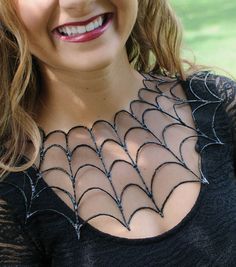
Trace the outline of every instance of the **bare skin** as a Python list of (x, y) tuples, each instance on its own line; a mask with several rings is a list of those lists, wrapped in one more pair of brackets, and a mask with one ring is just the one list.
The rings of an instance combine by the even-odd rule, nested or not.
[(108, 67), (104, 69), (91, 72), (85, 72), (81, 73), (75, 72), (65, 72), (49, 69), (44, 67), (43, 72), (46, 77), (44, 87), (42, 91), (41, 100), (38, 109), (37, 123), (47, 132), (57, 129), (61, 129), (67, 131), (74, 126), (79, 124), (89, 127), (97, 120), (102, 119), (111, 121), (115, 113), (122, 109), (128, 109), (130, 101), (136, 98), (138, 89), (143, 86), (143, 76), (133, 69), (128, 62), (126, 54), (124, 54), (122, 59)]

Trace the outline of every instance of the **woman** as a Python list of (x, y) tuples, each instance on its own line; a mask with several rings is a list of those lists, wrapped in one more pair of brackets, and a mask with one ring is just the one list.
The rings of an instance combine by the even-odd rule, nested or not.
[(205, 72), (194, 73), (194, 65), (187, 73), (180, 58), (181, 30), (177, 18), (166, 0), (62, 0), (58, 1), (26, 0), (6, 1), (0, 0), (1, 37), (0, 42), (1, 64), (1, 169), (2, 177), (0, 189), (1, 204), (0, 253), (1, 266), (194, 266), (236, 266), (236, 188), (233, 155), (234, 97), (236, 86), (234, 81)]

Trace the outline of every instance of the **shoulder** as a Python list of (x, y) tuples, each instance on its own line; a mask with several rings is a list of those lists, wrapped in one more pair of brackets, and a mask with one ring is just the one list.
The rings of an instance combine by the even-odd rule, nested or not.
[(195, 73), (189, 76), (186, 80), (187, 85), (189, 90), (195, 92), (197, 91), (197, 96), (201, 95), (208, 103), (212, 100), (216, 103), (218, 102), (219, 106), (218, 111), (221, 115), (224, 114), (227, 116), (223, 116), (224, 120), (221, 120), (221, 123), (227, 121), (228, 124), (233, 133), (234, 139), (236, 141), (236, 81), (233, 79), (225, 76), (219, 75), (209, 71), (203, 71), (201, 72)]
[(234, 79), (224, 76), (213, 73), (215, 72), (209, 71), (201, 71), (195, 73), (188, 76), (186, 80), (187, 83), (190, 88), (196, 88), (201, 91), (202, 90), (203, 91), (210, 90), (211, 92), (216, 94), (222, 101), (225, 105), (226, 109), (235, 102), (236, 96), (236, 82)]
[(0, 182), (0, 199), (4, 199), (9, 205), (12, 209), (14, 213), (18, 218), (21, 223), (24, 224), (26, 219), (27, 214), (26, 206), (27, 208), (30, 204), (32, 196), (32, 194), (33, 176), (30, 174), (31, 168), (30, 171), (23, 171), (14, 173), (12, 172), (8, 173)]

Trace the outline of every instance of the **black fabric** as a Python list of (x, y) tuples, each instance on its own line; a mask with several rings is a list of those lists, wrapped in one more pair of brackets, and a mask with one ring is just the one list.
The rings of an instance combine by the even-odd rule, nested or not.
[(98, 230), (89, 224), (85, 224), (80, 231), (74, 231), (75, 227), (79, 227), (82, 224), (75, 224), (76, 220), (74, 212), (49, 188), (45, 192), (44, 197), (38, 198), (34, 193), (36, 183), (39, 191), (45, 188), (44, 180), (40, 179), (36, 168), (32, 167), (26, 172), (11, 174), (0, 185), (0, 266), (72, 266), (178, 266), (236, 266), (236, 185), (234, 159), (234, 95), (235, 83), (230, 80), (204, 72), (191, 77), (186, 81), (180, 81), (186, 94), (192, 109), (197, 131), (203, 133), (199, 138), (196, 148), (201, 154), (202, 177), (206, 177), (208, 183), (202, 183), (200, 193), (194, 206), (188, 214), (180, 223), (170, 230), (156, 237), (140, 239), (129, 239), (113, 236)]

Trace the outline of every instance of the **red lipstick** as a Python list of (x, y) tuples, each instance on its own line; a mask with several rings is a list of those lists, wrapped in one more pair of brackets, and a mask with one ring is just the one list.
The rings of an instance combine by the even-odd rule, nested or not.
[[(113, 17), (113, 13), (108, 13), (96, 16), (95, 16), (85, 21), (79, 22), (68, 23), (61, 25), (52, 31), (56, 38), (61, 40), (63, 41), (75, 43), (82, 43), (90, 41), (95, 39), (101, 36), (107, 29), (110, 25), (112, 21)], [(69, 34), (64, 34), (58, 30), (63, 27), (68, 27), (85, 26), (99, 18), (99, 17), (103, 17), (103, 21), (102, 25), (93, 30), (80, 34), (79, 33), (73, 34), (67, 35)]]

